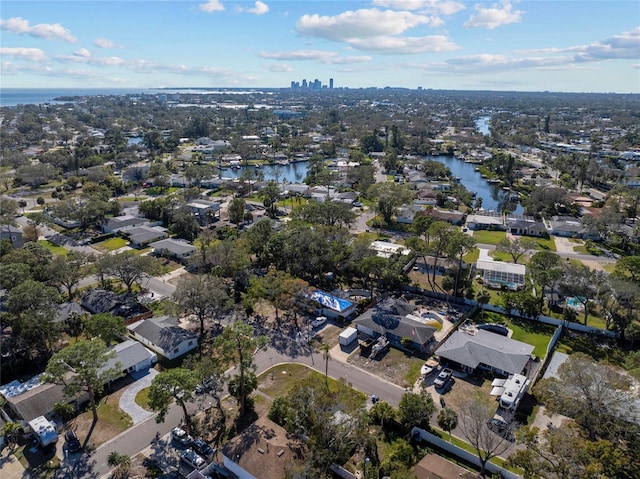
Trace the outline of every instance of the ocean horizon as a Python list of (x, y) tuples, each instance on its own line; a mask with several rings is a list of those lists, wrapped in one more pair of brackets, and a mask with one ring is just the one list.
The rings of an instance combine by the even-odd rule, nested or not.
[(136, 88), (2, 88), (0, 91), (0, 107), (11, 107), (23, 104), (35, 104), (56, 103), (55, 98), (66, 96), (84, 96), (107, 95), (148, 94), (156, 94), (159, 90)]

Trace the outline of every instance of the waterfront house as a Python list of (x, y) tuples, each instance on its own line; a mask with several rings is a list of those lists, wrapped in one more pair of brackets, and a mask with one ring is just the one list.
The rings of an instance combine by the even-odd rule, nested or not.
[(481, 212), (476, 212), (467, 216), (466, 223), (467, 227), (471, 230), (505, 230), (505, 223), (503, 214), (489, 211), (485, 211)]

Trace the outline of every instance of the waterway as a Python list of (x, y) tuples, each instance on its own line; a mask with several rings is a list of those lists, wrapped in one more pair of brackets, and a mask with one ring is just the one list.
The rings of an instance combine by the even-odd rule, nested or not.
[(252, 166), (240, 166), (237, 168), (226, 168), (222, 170), (222, 177), (227, 178), (237, 178), (247, 169), (254, 170), (258, 173), (261, 173), (266, 181), (272, 180), (280, 182), (293, 183), (302, 183), (306, 176), (309, 163), (308, 161), (302, 161), (300, 162), (293, 162), (286, 165), (272, 164), (274, 165), (263, 165), (259, 168)]
[(450, 169), (453, 176), (460, 178), (460, 182), (469, 192), (476, 192), (477, 196), (482, 198), (482, 208), (500, 212), (507, 211), (519, 214), (523, 214), (524, 208), (517, 202), (509, 201), (509, 192), (502, 189), (502, 187), (494, 184), (489, 184), (486, 179), (482, 178), (481, 173), (475, 170), (476, 165), (469, 163), (465, 163), (465, 161), (454, 156), (437, 156), (428, 158), (438, 161), (445, 165)]
[(490, 135), (490, 126), (489, 128), (491, 116), (485, 116), (478, 118), (475, 123), (476, 127), (476, 128), (481, 134), (486, 135)]

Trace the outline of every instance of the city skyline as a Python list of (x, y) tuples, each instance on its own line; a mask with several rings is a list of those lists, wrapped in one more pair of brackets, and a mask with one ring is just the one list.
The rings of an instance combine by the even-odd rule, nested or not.
[(640, 4), (635, 1), (540, 1), (464, 2), (448, 0), (296, 1), (267, 1), (237, 2), (214, 0), (186, 1), (12, 1), (4, 1), (0, 19), (1, 88), (161, 88), (182, 87), (289, 88), (296, 82), (320, 80), (324, 86), (333, 78), (335, 88), (389, 87), (434, 89), (640, 93)]

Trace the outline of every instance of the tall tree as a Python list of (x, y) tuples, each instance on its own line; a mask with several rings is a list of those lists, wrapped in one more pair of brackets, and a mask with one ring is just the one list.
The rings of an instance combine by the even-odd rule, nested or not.
[(560, 288), (566, 295), (570, 295), (574, 300), (579, 302), (582, 306), (584, 324), (587, 324), (589, 312), (589, 304), (597, 295), (597, 284), (595, 271), (583, 264), (577, 264), (569, 263), (565, 269), (560, 284)]
[(640, 397), (638, 392), (632, 388), (630, 378), (620, 369), (613, 366), (597, 363), (591, 358), (582, 353), (573, 353), (558, 369), (558, 378), (543, 379), (536, 385), (534, 392), (545, 404), (549, 411), (572, 417), (586, 430), (590, 439), (595, 440), (598, 436), (607, 437), (610, 433), (608, 429), (616, 424), (619, 418), (628, 418), (634, 414), (634, 402)]
[(431, 415), (435, 412), (436, 407), (430, 394), (422, 389), (420, 393), (406, 392), (401, 398), (398, 407), (398, 419), (407, 433), (414, 426), (419, 428), (428, 429)]
[(244, 221), (245, 211), (245, 207), (246, 203), (244, 199), (240, 198), (233, 198), (230, 202), (228, 208), (229, 221), (235, 224), (237, 228)]
[(162, 372), (156, 375), (153, 379), (149, 389), (149, 405), (151, 409), (158, 412), (156, 423), (164, 422), (166, 414), (174, 401), (181, 407), (185, 424), (189, 434), (193, 433), (191, 417), (187, 409), (187, 403), (193, 399), (194, 391), (199, 381), (196, 371), (183, 368), (173, 368)]
[(128, 251), (112, 255), (103, 255), (98, 261), (96, 266), (99, 274), (106, 276), (111, 276), (121, 281), (127, 288), (127, 292), (131, 293), (134, 284), (142, 279), (146, 276), (155, 274), (158, 270), (158, 265), (154, 258), (144, 255), (136, 255), (134, 252)]
[(84, 322), (84, 328), (87, 335), (91, 338), (99, 338), (103, 340), (108, 347), (111, 343), (120, 342), (123, 338), (127, 331), (123, 318), (107, 313), (99, 313), (101, 314), (90, 315)]
[(247, 398), (257, 386), (257, 381), (255, 375), (255, 364), (253, 354), (256, 349), (266, 347), (269, 339), (265, 336), (255, 336), (253, 327), (242, 322), (235, 322), (225, 328), (221, 335), (216, 338), (215, 345), (219, 350), (221, 356), (231, 363), (236, 364), (238, 371), (238, 375), (230, 380), (229, 387), (230, 392), (236, 399), (240, 407), (240, 415), (244, 415), (246, 402)]
[(199, 325), (199, 340), (198, 345), (200, 353), (202, 352), (203, 342), (205, 335), (205, 330), (207, 322), (214, 321), (219, 323), (223, 316), (227, 314), (231, 309), (232, 305), (224, 282), (221, 278), (205, 275), (196, 275), (190, 277), (179, 283), (173, 295), (174, 300), (178, 303), (183, 313), (190, 315)]
[(367, 194), (376, 201), (376, 211), (381, 214), (385, 223), (389, 224), (396, 213), (399, 207), (410, 202), (413, 197), (413, 193), (405, 186), (390, 182), (376, 183), (370, 187)]
[(83, 277), (82, 267), (89, 261), (89, 256), (81, 252), (72, 251), (66, 256), (56, 256), (48, 266), (50, 279), (52, 283), (63, 287), (67, 290), (67, 296), (69, 300), (73, 300), (74, 289)]
[(554, 286), (559, 281), (562, 276), (562, 260), (560, 256), (554, 253), (547, 251), (541, 251), (534, 254), (531, 258), (528, 264), (528, 268), (529, 274), (535, 286), (539, 309), (539, 314), (543, 312), (544, 304), (545, 290)]
[(44, 377), (44, 381), (63, 385), (65, 395), (70, 398), (74, 398), (83, 392), (87, 394), (93, 417), (91, 425), (82, 447), (86, 446), (98, 421), (97, 398), (102, 392), (106, 384), (122, 375), (122, 364), (118, 362), (111, 367), (107, 367), (112, 359), (116, 357), (115, 351), (109, 349), (101, 339), (95, 339), (90, 341), (79, 341), (55, 354), (48, 363)]
[(496, 251), (507, 253), (512, 258), (513, 262), (517, 264), (519, 260), (526, 252), (535, 248), (537, 242), (532, 238), (526, 237), (511, 239), (505, 237), (496, 245)]

